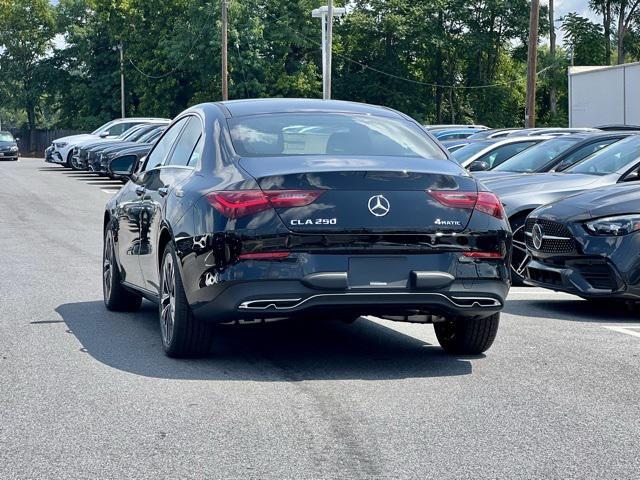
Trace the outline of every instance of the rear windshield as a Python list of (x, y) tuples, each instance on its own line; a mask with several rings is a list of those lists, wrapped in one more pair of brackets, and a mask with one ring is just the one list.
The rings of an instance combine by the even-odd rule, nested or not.
[(0, 132), (0, 141), (3, 142), (13, 142), (15, 141), (14, 138), (11, 133), (5, 132)]
[(534, 172), (543, 167), (582, 139), (576, 138), (571, 138), (561, 137), (559, 138), (546, 141), (536, 145), (514, 156), (495, 168), (494, 171), (503, 171), (527, 173)]
[(446, 155), (431, 138), (418, 127), (407, 121), (391, 118), (365, 115), (330, 113), (305, 113), (301, 114), (278, 114), (260, 115), (230, 119), (228, 120), (232, 141), (237, 153), (243, 157), (315, 155), (377, 156), (419, 157), (437, 159), (446, 159)]
[(605, 175), (613, 173), (625, 168), (630, 168), (636, 161), (640, 159), (640, 138), (634, 136), (616, 143), (592, 155), (586, 159), (563, 171), (563, 173), (577, 173), (597, 175)]

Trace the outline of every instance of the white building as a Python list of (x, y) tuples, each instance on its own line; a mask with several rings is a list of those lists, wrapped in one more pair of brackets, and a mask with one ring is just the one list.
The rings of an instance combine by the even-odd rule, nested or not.
[(606, 67), (598, 66), (569, 67), (569, 127), (594, 127), (606, 125), (640, 125), (640, 63), (633, 63), (623, 65)]

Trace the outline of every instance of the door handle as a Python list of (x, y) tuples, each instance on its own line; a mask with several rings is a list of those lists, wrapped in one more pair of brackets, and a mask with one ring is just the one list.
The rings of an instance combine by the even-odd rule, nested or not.
[(167, 187), (162, 187), (158, 189), (158, 191), (159, 195), (163, 197), (167, 196), (169, 192), (169, 188)]
[(142, 196), (145, 194), (146, 190), (146, 188), (142, 186), (137, 186), (135, 190), (135, 192), (138, 196)]

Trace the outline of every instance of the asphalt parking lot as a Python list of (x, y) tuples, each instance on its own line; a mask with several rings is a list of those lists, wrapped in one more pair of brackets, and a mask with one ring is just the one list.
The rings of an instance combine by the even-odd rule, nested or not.
[(0, 163), (0, 479), (69, 478), (382, 478), (497, 479), (638, 478), (640, 459), (640, 314), (612, 304), (594, 305), (572, 296), (521, 287), (512, 290), (495, 346), (483, 357), (448, 357), (441, 352), (431, 326), (397, 324), (364, 317), (352, 325), (331, 322), (233, 326), (219, 328), (211, 357), (193, 361), (173, 361), (162, 354), (156, 308), (148, 302), (138, 314), (108, 313), (102, 303), (101, 279), (102, 217), (104, 204), (121, 184), (84, 172), (75, 172), (37, 160)]

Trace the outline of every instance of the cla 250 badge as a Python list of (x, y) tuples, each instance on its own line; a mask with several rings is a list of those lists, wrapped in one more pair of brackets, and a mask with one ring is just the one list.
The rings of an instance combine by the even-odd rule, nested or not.
[(337, 225), (337, 219), (335, 218), (325, 219), (327, 218), (321, 218), (319, 219), (309, 219), (303, 220), (295, 219), (290, 222), (292, 226), (299, 226), (320, 225)]

